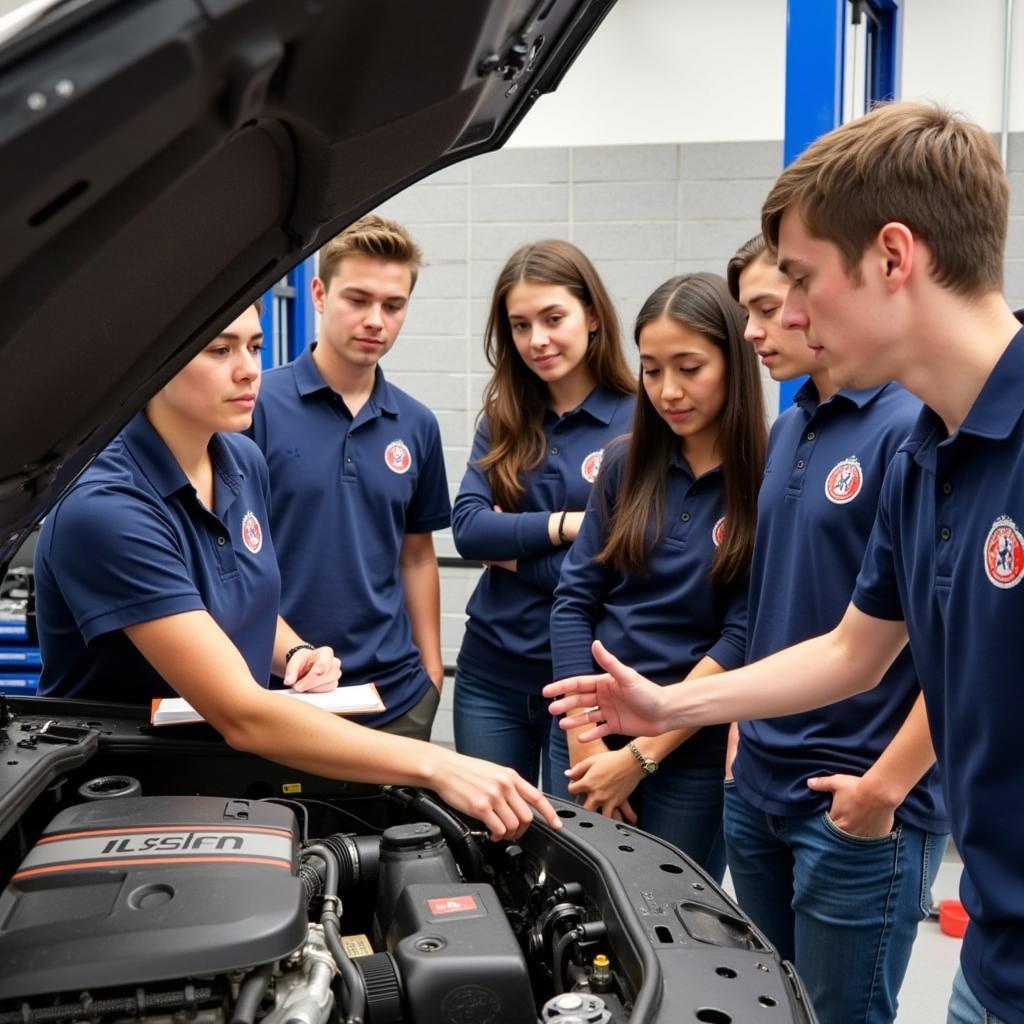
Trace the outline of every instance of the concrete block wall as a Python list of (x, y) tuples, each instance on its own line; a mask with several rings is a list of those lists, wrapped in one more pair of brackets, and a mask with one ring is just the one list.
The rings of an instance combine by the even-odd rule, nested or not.
[[(383, 364), (390, 379), (432, 407), (440, 420), (451, 494), (454, 498), (468, 456), (482, 389), (489, 375), (481, 342), (491, 288), (501, 264), (518, 245), (546, 237), (566, 237), (590, 255), (608, 286), (618, 311), (628, 352), (632, 355), (631, 322), (643, 299), (667, 277), (688, 271), (709, 270), (721, 273), (735, 249), (758, 230), (760, 204), (782, 165), (780, 140), (665, 145), (510, 149), (479, 157), (439, 172), (384, 204), (378, 211), (405, 223), (424, 250), (427, 264), (421, 274), (402, 336)], [(1012, 135), (1008, 161), (1012, 193), (1005, 289), (1015, 307), (1024, 307), (1024, 132)], [(454, 663), (462, 637), (465, 604), (476, 581), (476, 571), (442, 570), (442, 643), (446, 665)], [(450, 685), (435, 725), (435, 739), (451, 742)], [(439, 554), (456, 554), (449, 531), (435, 537)], [(770, 410), (777, 408), (776, 388), (765, 378)]]

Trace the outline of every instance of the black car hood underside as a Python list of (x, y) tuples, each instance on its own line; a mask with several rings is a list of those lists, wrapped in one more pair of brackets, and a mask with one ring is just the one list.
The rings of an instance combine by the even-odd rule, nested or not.
[(538, 95), (553, 89), (615, 0), (81, 0), (58, 5), (0, 48), (0, 310), (0, 566), (6, 562), (22, 537), (125, 421), (224, 324), (346, 224), (412, 182), (450, 163), (501, 145)]

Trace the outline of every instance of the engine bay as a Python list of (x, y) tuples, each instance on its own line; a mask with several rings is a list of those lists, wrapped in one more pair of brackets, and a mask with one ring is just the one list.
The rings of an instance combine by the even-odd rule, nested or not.
[(357, 786), (309, 776), (230, 750), (204, 725), (154, 732), (135, 710), (19, 698), (0, 706), (0, 1024), (137, 1021), (149, 1024), (399, 1024), (680, 1022), (813, 1021), (799, 980), (727, 896), (678, 850), (643, 832), (560, 801), (561, 831), (536, 822), (516, 843), (491, 843), (477, 823), (456, 814), (429, 792), (399, 787)]

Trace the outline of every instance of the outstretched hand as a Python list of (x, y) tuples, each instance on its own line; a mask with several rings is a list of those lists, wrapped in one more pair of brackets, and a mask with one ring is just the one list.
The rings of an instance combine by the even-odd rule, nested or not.
[(665, 732), (667, 728), (664, 718), (664, 690), (621, 662), (597, 640), (592, 646), (593, 656), (598, 665), (606, 671), (602, 674), (571, 677), (550, 684), (543, 689), (543, 696), (556, 699), (548, 708), (553, 715), (561, 715), (578, 708), (588, 709), (560, 720), (561, 729), (572, 730), (588, 725), (593, 725), (578, 735), (584, 743), (613, 733), (634, 736), (654, 736)]

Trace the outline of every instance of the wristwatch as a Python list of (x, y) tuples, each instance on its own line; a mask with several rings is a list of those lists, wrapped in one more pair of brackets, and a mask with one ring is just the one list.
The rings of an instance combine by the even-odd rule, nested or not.
[(659, 766), (659, 762), (644, 755), (634, 742), (630, 741), (627, 748), (640, 765), (644, 775), (649, 776), (655, 774), (658, 770)]

